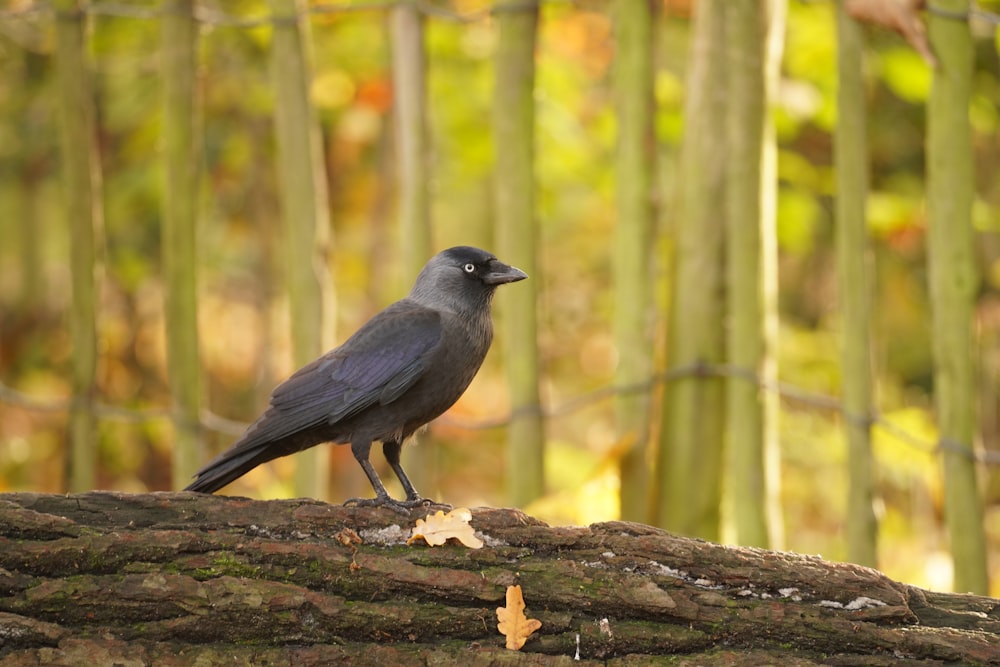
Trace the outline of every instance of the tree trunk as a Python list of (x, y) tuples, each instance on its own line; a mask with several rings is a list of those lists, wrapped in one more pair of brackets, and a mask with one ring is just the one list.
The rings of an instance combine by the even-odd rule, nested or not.
[[(722, 0), (702, 0), (696, 4), (684, 115), (685, 129), (679, 165), (675, 240), (667, 354), (670, 368), (722, 364), (725, 358), (723, 324), (725, 300), (723, 238), (725, 223), (725, 156), (724, 107), (726, 94), (725, 43)], [(658, 524), (684, 534), (717, 540), (720, 532), (719, 509), (721, 502), (725, 400), (723, 379), (697, 374), (673, 380), (665, 386), (658, 460)]]
[(496, 155), (495, 178), (495, 200), (497, 253), (501, 259), (527, 272), (531, 279), (517, 289), (503, 290), (497, 298), (501, 313), (500, 331), (512, 406), (512, 416), (507, 439), (507, 472), (511, 503), (524, 506), (544, 493), (544, 427), (540, 407), (539, 387), (540, 365), (537, 341), (537, 307), (541, 276), (538, 270), (537, 226), (535, 216), (534, 121), (535, 49), (539, 7), (514, 0), (503, 0), (496, 7), (499, 38), (496, 54), (496, 75), (493, 104), (493, 129)]
[[(726, 161), (726, 253), (727, 361), (739, 367), (754, 369), (758, 375), (774, 379), (774, 347), (768, 345), (769, 320), (775, 314), (766, 310), (775, 303), (766, 296), (765, 275), (776, 268), (764, 265), (767, 260), (776, 261), (776, 254), (764, 253), (769, 235), (775, 235), (774, 209), (770, 206), (771, 218), (765, 217), (765, 189), (773, 188), (772, 182), (766, 182), (764, 170), (767, 135), (768, 86), (764, 68), (772, 3), (761, 0), (741, 0), (725, 5), (727, 96), (725, 114), (728, 157)], [(756, 381), (743, 377), (729, 377), (726, 381), (728, 488), (735, 541), (743, 545), (772, 546), (770, 523), (781, 519), (768, 514), (769, 481), (778, 475), (767, 475), (767, 462), (775, 458), (767, 452), (777, 447), (776, 430), (771, 422), (777, 415), (770, 405), (777, 397), (762, 390)]]
[[(972, 39), (968, 23), (930, 14), (928, 32), (937, 61), (927, 111), (927, 162), (928, 254), (934, 352), (934, 394), (944, 471), (944, 503), (954, 565), (956, 589), (983, 593), (989, 589), (983, 507), (979, 494), (974, 450), (976, 381), (974, 363), (976, 345), (974, 306), (979, 285), (973, 247), (972, 207), (974, 196), (973, 152), (969, 116), (974, 58)], [(937, 4), (943, 10), (963, 12), (970, 8), (967, 0), (943, 0)]]
[(842, 0), (837, 6), (838, 50), (838, 122), (835, 129), (836, 207), (836, 229), (838, 296), (841, 321), (840, 359), (843, 372), (844, 427), (847, 432), (849, 477), (846, 530), (848, 554), (852, 561), (873, 566), (877, 565), (877, 521), (873, 506), (875, 487), (871, 435), (873, 376), (870, 345), (872, 291), (866, 210), (869, 163), (865, 122), (866, 104), (862, 66), (864, 41), (861, 27), (855, 19), (850, 17)]
[[(333, 340), (335, 327), (333, 291), (329, 284), (328, 256), (331, 233), (327, 187), (319, 128), (309, 97), (311, 78), (306, 32), (303, 26), (303, 0), (271, 0), (270, 5), (276, 19), (273, 38), (272, 65), (278, 157), (286, 243), (286, 283), (291, 319), (294, 366), (299, 368), (322, 354)], [(328, 493), (330, 447), (313, 447), (298, 454), (295, 482), (298, 494), (324, 498)]]
[(172, 477), (174, 488), (184, 488), (205, 459), (204, 438), (200, 422), (203, 394), (197, 318), (197, 277), (198, 273), (197, 226), (201, 157), (196, 116), (199, 111), (196, 75), (198, 27), (193, 17), (193, 0), (172, 0), (162, 20), (161, 41), (163, 85), (163, 108), (164, 186), (161, 206), (163, 218), (161, 236), (165, 299), (167, 366), (173, 408), (174, 442), (172, 453)]
[[(650, 318), (652, 295), (650, 270), (653, 224), (653, 178), (655, 146), (653, 121), (654, 107), (653, 43), (655, 8), (646, 0), (617, 0), (614, 6), (615, 61), (614, 80), (618, 129), (616, 160), (616, 220), (614, 240), (613, 268), (614, 312), (613, 329), (618, 358), (614, 381), (619, 388), (639, 385), (646, 381), (653, 364)], [(649, 482), (651, 463), (649, 448), (650, 398), (647, 392), (622, 392), (615, 396), (616, 439), (629, 444), (620, 461), (620, 486), (621, 516), (629, 520), (648, 521), (650, 513)]]
[[(427, 133), (425, 32), (423, 18), (416, 4), (407, 2), (395, 6), (390, 13), (394, 118), (397, 155), (397, 177), (401, 257), (403, 269), (403, 282), (408, 289), (433, 253), (429, 187), (432, 164)], [(418, 447), (403, 447), (402, 463), (415, 487), (432, 498), (437, 493), (439, 448)]]
[[(429, 547), (420, 541), (405, 545), (415, 519), (429, 510), (415, 510), (409, 518), (386, 510), (337, 506), (309, 500), (260, 501), (185, 493), (128, 494), (97, 492), (77, 495), (0, 494), (0, 665), (137, 664), (364, 664), (557, 664), (579, 655), (583, 664), (648, 664), (651, 656), (671, 656), (675, 664), (754, 665), (780, 660), (792, 665), (1000, 664), (1000, 600), (976, 596), (934, 593), (899, 583), (863, 566), (825, 562), (818, 557), (718, 545), (681, 537), (639, 523), (612, 522), (583, 527), (550, 527), (515, 510), (479, 508), (471, 522), (488, 545), (478, 551), (459, 546)], [(530, 616), (544, 624), (517, 655), (504, 649), (494, 613), (512, 584), (521, 584)]]
[(89, 61), (85, 47), (84, 30), (85, 15), (77, 0), (59, 0), (55, 5), (57, 12), (55, 61), (57, 73), (61, 155), (65, 197), (64, 210), (68, 237), (72, 295), (69, 323), (72, 353), (72, 402), (68, 425), (69, 442), (66, 487), (75, 491), (93, 488), (96, 479), (97, 439), (92, 406), (96, 394), (97, 350), (97, 244), (103, 225), (101, 170), (94, 132), (95, 115)]

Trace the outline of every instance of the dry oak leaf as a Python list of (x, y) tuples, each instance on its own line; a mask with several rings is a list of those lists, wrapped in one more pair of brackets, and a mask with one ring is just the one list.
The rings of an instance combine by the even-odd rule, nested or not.
[(507, 586), (506, 597), (506, 607), (497, 607), (496, 612), (498, 619), (498, 629), (506, 638), (506, 649), (520, 650), (530, 635), (540, 628), (542, 624), (538, 619), (528, 619), (523, 612), (525, 606), (520, 585)]
[(478, 549), (484, 546), (483, 541), (476, 537), (473, 529), (469, 522), (472, 517), (470, 510), (466, 508), (455, 508), (446, 515), (440, 510), (424, 519), (418, 519), (407, 542), (408, 545), (417, 539), (422, 537), (429, 546), (441, 546), (449, 539), (454, 538), (469, 548)]
[(335, 539), (344, 546), (352, 547), (355, 552), (357, 550), (355, 545), (362, 543), (362, 539), (356, 531), (346, 527), (333, 536)]

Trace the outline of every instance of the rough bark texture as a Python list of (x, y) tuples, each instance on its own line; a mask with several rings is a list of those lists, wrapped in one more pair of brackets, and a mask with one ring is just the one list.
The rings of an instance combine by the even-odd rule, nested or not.
[[(819, 557), (724, 546), (681, 537), (641, 524), (615, 522), (556, 529), (514, 510), (477, 509), (471, 521), (488, 545), (479, 550), (404, 544), (410, 527), (427, 509), (405, 517), (386, 510), (336, 506), (308, 500), (266, 501), (175, 493), (137, 495), (99, 492), (76, 495), (0, 494), (0, 665), (361, 664), (647, 664), (750, 665), (781, 661), (787, 665), (1000, 664), (1000, 600), (977, 596), (933, 593), (892, 581), (871, 568), (823, 561)], [(544, 624), (519, 653), (504, 649), (494, 616), (508, 585), (522, 585), (529, 615)]]

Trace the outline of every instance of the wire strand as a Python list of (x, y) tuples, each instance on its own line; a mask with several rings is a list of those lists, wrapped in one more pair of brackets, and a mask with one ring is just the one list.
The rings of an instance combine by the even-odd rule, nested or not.
[[(538, 416), (546, 420), (555, 420), (577, 412), (585, 408), (618, 395), (652, 393), (659, 385), (684, 379), (740, 379), (754, 384), (763, 390), (776, 394), (785, 401), (839, 415), (845, 422), (870, 428), (878, 427), (907, 446), (927, 454), (956, 454), (988, 466), (1000, 465), (1000, 452), (976, 450), (968, 444), (945, 437), (933, 442), (912, 433), (877, 412), (855, 413), (847, 409), (838, 397), (804, 389), (786, 382), (763, 378), (756, 370), (727, 364), (698, 363), (672, 368), (656, 374), (644, 381), (623, 385), (608, 385), (572, 398), (554, 407), (538, 405), (519, 406), (501, 418), (478, 420), (462, 420), (446, 414), (438, 419), (450, 427), (466, 430), (488, 430), (502, 428), (519, 419)], [(35, 412), (48, 413), (68, 412), (77, 405), (72, 399), (42, 399), (28, 395), (0, 382), (0, 403)], [(172, 410), (162, 408), (134, 409), (94, 402), (87, 406), (98, 419), (134, 423), (172, 419)], [(200, 426), (214, 432), (237, 437), (248, 427), (248, 423), (223, 417), (205, 409), (200, 416)]]
[[(192, 15), (193, 19), (205, 25), (224, 28), (252, 29), (266, 26), (285, 25), (310, 17), (317, 16), (390, 10), (396, 7), (405, 6), (413, 7), (424, 16), (457, 23), (470, 23), (484, 20), (495, 14), (533, 10), (541, 5), (542, 0), (526, 0), (492, 4), (476, 10), (466, 11), (457, 11), (447, 6), (434, 3), (429, 0), (368, 0), (363, 2), (332, 2), (313, 4), (301, 10), (279, 16), (271, 15), (247, 16), (235, 14), (203, 5), (195, 5)], [(89, 15), (113, 18), (144, 20), (156, 20), (175, 10), (161, 7), (137, 6), (111, 1), (84, 4), (75, 15)], [(0, 9), (0, 20), (21, 20), (30, 19), (43, 15), (54, 15), (58, 12), (49, 2), (38, 2), (27, 6), (10, 9)], [(574, 0), (544, 0), (548, 3), (572, 3)]]
[(990, 25), (996, 26), (1000, 25), (1000, 15), (983, 9), (973, 2), (967, 11), (957, 11), (944, 8), (928, 2), (925, 8), (928, 13), (944, 18), (962, 21), (974, 20), (986, 23)]

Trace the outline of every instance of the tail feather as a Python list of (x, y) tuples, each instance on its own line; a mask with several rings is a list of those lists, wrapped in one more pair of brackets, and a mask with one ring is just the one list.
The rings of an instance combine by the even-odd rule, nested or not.
[(261, 464), (302, 450), (320, 443), (339, 439), (323, 428), (314, 425), (280, 437), (274, 437), (273, 432), (262, 427), (267, 425), (272, 412), (268, 411), (261, 419), (249, 428), (242, 438), (198, 471), (193, 482), (183, 490), (210, 493), (215, 492)]
[(282, 455), (284, 452), (275, 452), (269, 445), (273, 443), (263, 443), (259, 445), (238, 449), (234, 448), (227, 451), (212, 461), (196, 473), (196, 479), (183, 490), (188, 491), (193, 491), (205, 493), (213, 493), (235, 480), (259, 465)]

